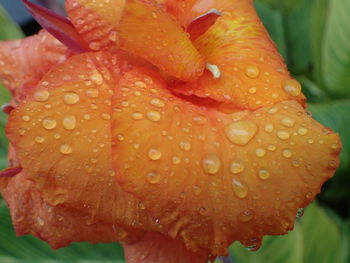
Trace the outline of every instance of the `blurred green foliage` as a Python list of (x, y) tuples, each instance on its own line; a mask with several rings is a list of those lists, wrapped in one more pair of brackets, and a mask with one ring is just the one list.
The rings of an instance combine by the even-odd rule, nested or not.
[[(343, 150), (341, 156), (341, 166), (338, 170), (335, 177), (327, 183), (319, 199), (321, 205), (315, 203), (307, 208), (303, 217), (297, 220), (295, 228), (289, 235), (276, 237), (265, 237), (262, 248), (257, 252), (251, 252), (237, 243), (230, 248), (230, 256), (222, 261), (238, 263), (328, 263), (332, 262), (339, 263), (350, 262), (349, 252), (350, 206), (350, 181), (347, 176), (350, 172), (350, 34), (350, 24), (348, 19), (350, 11), (350, 0), (256, 0), (255, 3), (259, 14), (285, 60), (292, 74), (302, 83), (304, 93), (308, 97), (309, 109), (315, 118), (325, 125), (340, 133), (343, 145)], [(21, 237), (15, 237), (6, 206), (1, 202), (0, 209), (0, 262), (5, 263), (35, 262), (44, 263), (75, 262), (83, 263), (104, 262), (124, 262), (121, 247), (115, 244), (93, 245), (82, 243), (74, 244), (67, 248), (53, 252), (47, 244), (31, 236)], [(17, 25), (12, 22), (0, 6), (0, 40), (19, 38), (23, 36)], [(0, 169), (5, 167), (7, 142), (4, 132), (4, 126), (6, 122), (6, 116), (0, 112)], [(10, 95), (0, 85), (0, 104), (7, 102)]]

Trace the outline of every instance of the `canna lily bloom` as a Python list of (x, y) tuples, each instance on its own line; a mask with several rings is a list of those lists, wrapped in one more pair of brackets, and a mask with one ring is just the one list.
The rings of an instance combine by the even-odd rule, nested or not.
[(9, 158), (10, 167), (1, 173), (1, 190), (10, 208), (13, 223), (18, 235), (32, 233), (57, 249), (75, 241), (102, 242), (119, 242), (123, 244), (127, 263), (201, 263), (227, 253), (228, 246), (236, 240), (254, 250), (258, 249), (264, 235), (282, 235), (292, 229), (298, 209), (305, 207), (315, 198), (324, 182), (332, 177), (339, 164), (340, 143), (339, 136), (312, 119), (305, 109), (305, 98), (297, 81), (292, 78), (256, 13), (251, 0), (112, 0), (106, 1), (84, 0), (66, 0), (68, 20), (24, 1), (38, 20), (47, 30), (23, 40), (0, 43), (0, 76), (13, 95), (13, 101), (4, 109), (10, 113), (6, 133), (10, 141)]

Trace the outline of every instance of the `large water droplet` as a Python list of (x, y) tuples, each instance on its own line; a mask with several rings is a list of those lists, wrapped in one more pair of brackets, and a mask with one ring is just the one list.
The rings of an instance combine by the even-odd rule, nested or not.
[(259, 76), (260, 72), (259, 68), (255, 66), (248, 66), (246, 69), (245, 73), (247, 77), (248, 76), (250, 78), (257, 78)]
[(63, 127), (67, 130), (74, 130), (76, 126), (76, 120), (75, 116), (71, 115), (67, 116), (63, 118), (63, 123), (62, 121)]
[(57, 124), (56, 120), (50, 117), (47, 117), (42, 120), (42, 125), (45, 129), (50, 130), (54, 129), (57, 125)]
[(152, 105), (156, 107), (157, 107), (161, 108), (165, 106), (165, 102), (161, 99), (157, 98), (155, 98), (151, 100), (150, 103)]
[(73, 151), (72, 147), (71, 146), (67, 144), (64, 144), (60, 146), (60, 152), (65, 155), (71, 154)]
[(160, 112), (156, 111), (155, 111), (151, 110), (153, 111), (148, 111), (147, 114), (147, 118), (152, 121), (156, 122), (160, 121), (161, 117), (161, 116)]
[(283, 89), (290, 95), (294, 97), (299, 96), (301, 93), (301, 86), (299, 82), (293, 79), (288, 79), (284, 81), (283, 80), (282, 85)]
[(152, 160), (158, 160), (160, 159), (162, 155), (161, 151), (157, 150), (159, 149), (151, 148), (148, 153), (149, 158)]
[(303, 127), (298, 129), (298, 134), (303, 136), (307, 134), (308, 133), (308, 129)]
[(289, 127), (290, 128), (294, 126), (295, 124), (295, 120), (289, 117), (286, 117), (281, 120), (281, 124), (285, 126), (285, 127)]
[(101, 74), (99, 73), (95, 73), (91, 75), (90, 78), (96, 85), (101, 85), (103, 82), (103, 78)]
[(277, 133), (278, 138), (282, 140), (288, 140), (290, 138), (290, 134), (286, 131), (282, 130), (279, 130)]
[(242, 173), (243, 172), (245, 168), (244, 164), (240, 161), (235, 161), (231, 163), (230, 169), (231, 173), (236, 174)]
[(70, 92), (66, 93), (63, 97), (64, 102), (69, 105), (77, 104), (76, 103), (80, 100), (79, 95), (74, 92)]
[(259, 178), (263, 180), (266, 180), (270, 178), (270, 174), (268, 170), (264, 169), (260, 169), (258, 174)]
[(139, 112), (136, 112), (132, 113), (132, 118), (135, 120), (139, 120), (143, 119), (143, 114)]
[(256, 124), (250, 121), (246, 120), (241, 120), (243, 121), (237, 121), (230, 124), (225, 128), (225, 134), (228, 139), (233, 143), (242, 146), (246, 145), (253, 138), (257, 132), (258, 128)]
[(243, 199), (247, 197), (248, 193), (248, 187), (243, 184), (239, 181), (233, 178), (232, 183), (233, 190), (235, 194), (238, 198)]
[(50, 95), (50, 93), (48, 91), (44, 90), (39, 90), (35, 92), (33, 96), (35, 100), (39, 102), (43, 102), (47, 101)]
[(219, 158), (215, 155), (211, 155), (213, 154), (206, 156), (203, 160), (203, 168), (205, 172), (212, 175), (217, 173), (219, 171), (221, 164), (221, 162)]

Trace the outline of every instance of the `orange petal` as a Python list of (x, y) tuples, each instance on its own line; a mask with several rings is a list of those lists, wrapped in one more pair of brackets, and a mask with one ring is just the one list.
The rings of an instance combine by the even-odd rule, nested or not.
[(282, 58), (279, 54), (275, 46), (258, 17), (253, 6), (252, 1), (240, 0), (232, 2), (229, 10), (222, 10), (219, 5), (217, 9), (222, 12), (222, 16), (217, 19), (215, 24), (193, 43), (204, 57), (208, 65), (207, 70), (204, 75), (195, 82), (189, 83), (183, 86), (177, 87), (176, 92), (188, 95), (195, 95), (201, 97), (208, 97), (215, 100), (233, 104), (242, 109), (257, 109), (264, 106), (269, 106), (285, 100), (295, 100), (303, 104), (306, 99), (301, 92), (301, 85), (296, 81), (291, 79)]
[(247, 245), (258, 245), (262, 236), (268, 234), (283, 234), (292, 228), (297, 209), (308, 204), (320, 190), (321, 185), (333, 175), (338, 163), (340, 145), (339, 136), (326, 129), (312, 119), (296, 101), (288, 101), (277, 104), (273, 107), (264, 107), (254, 112), (244, 111), (231, 114), (222, 113), (209, 107), (198, 106), (171, 94), (158, 76), (137, 68), (124, 75), (115, 91), (112, 103), (115, 110), (112, 117), (113, 162), (118, 180), (126, 191), (137, 196), (158, 222), (160, 231), (174, 238), (183, 238), (188, 249), (208, 249), (212, 255), (221, 255), (226, 253), (226, 248), (236, 239)]
[(102, 3), (97, 5), (97, 1), (85, 0), (72, 0), (66, 2), (68, 13), (73, 23), (85, 40), (89, 43), (92, 50), (108, 49), (111, 50), (116, 47), (141, 57), (150, 62), (166, 73), (182, 80), (188, 80), (196, 78), (203, 73), (204, 65), (203, 60), (183, 29), (165, 12), (162, 9), (136, 1), (117, 1), (111, 1)]
[(132, 241), (125, 231), (116, 225), (99, 222), (97, 223), (86, 224), (81, 222), (86, 221), (89, 215), (76, 210), (68, 209), (63, 206), (53, 206), (43, 201), (40, 191), (36, 188), (34, 183), (26, 178), (24, 172), (11, 180), (6, 188), (2, 189), (2, 193), (10, 209), (13, 224), (15, 228), (17, 235), (33, 234), (41, 239), (46, 241), (55, 249), (69, 245), (72, 241), (87, 241), (92, 243), (126, 241)]
[(208, 262), (208, 254), (202, 251), (200, 252), (191, 252), (187, 250), (183, 243), (178, 240), (172, 239), (157, 233), (151, 232), (146, 234), (140, 241), (130, 245), (124, 245), (124, 247), (126, 262), (131, 263), (175, 263), (204, 263)]
[[(141, 227), (134, 223), (140, 217), (147, 221), (147, 215), (138, 205), (138, 200), (127, 194), (115, 183), (115, 175), (111, 162), (111, 89), (121, 69), (118, 65), (118, 60), (109, 54), (104, 55), (100, 53), (94, 54), (86, 53), (81, 55), (73, 56), (63, 64), (58, 66), (43, 78), (40, 83), (20, 106), (11, 112), (8, 124), (6, 128), (7, 135), (16, 151), (17, 157), (27, 176), (36, 183), (37, 187), (43, 194), (43, 199), (51, 205), (62, 205), (90, 215), (85, 222), (90, 223), (97, 221), (111, 222), (127, 226), (134, 224), (136, 228)], [(110, 71), (107, 66), (111, 66), (115, 72)]]
[(54, 66), (65, 61), (70, 54), (66, 47), (45, 31), (40, 31), (40, 33), (34, 36), (29, 37), (22, 40), (14, 40), (0, 43), (0, 77), (5, 85), (17, 99), (22, 99), (26, 96), (26, 92), (36, 85), (43, 76), (46, 73)]

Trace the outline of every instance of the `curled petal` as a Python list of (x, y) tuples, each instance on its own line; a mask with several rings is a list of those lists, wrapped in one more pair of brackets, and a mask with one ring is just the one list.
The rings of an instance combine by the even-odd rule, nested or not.
[(94, 50), (119, 48), (141, 57), (150, 62), (166, 73), (182, 80), (187, 80), (196, 79), (204, 71), (204, 63), (202, 58), (184, 31), (163, 9), (137, 1), (120, 1), (116, 0), (107, 2), (97, 5), (97, 1), (85, 0), (71, 0), (66, 2), (68, 14), (75, 26), (82, 36), (90, 45), (90, 49)]
[(38, 190), (33, 182), (27, 179), (23, 172), (10, 181), (6, 187), (2, 189), (2, 193), (10, 209), (12, 219), (17, 235), (33, 234), (49, 243), (55, 249), (69, 245), (71, 242), (86, 241), (93, 243), (122, 241), (127, 242), (133, 241), (130, 235), (116, 225), (101, 222), (86, 224), (90, 218), (89, 215), (73, 209), (68, 209), (63, 206), (54, 206), (47, 203), (43, 200), (41, 194)]
[(210, 71), (206, 71), (197, 81), (176, 87), (176, 92), (188, 95), (195, 95), (201, 97), (208, 97), (215, 100), (232, 104), (242, 109), (257, 109), (264, 106), (270, 106), (285, 100), (295, 100), (302, 104), (305, 102), (305, 98), (301, 92), (301, 87), (299, 83), (291, 78), (281, 56), (279, 54), (274, 43), (271, 40), (266, 30), (259, 19), (255, 11), (252, 1), (240, 0), (232, 2), (229, 9), (223, 8), (225, 1), (217, 1), (213, 5), (216, 9), (222, 12), (222, 16), (216, 19), (215, 24), (208, 29), (204, 34), (195, 40), (194, 44), (199, 51), (205, 58), (206, 62), (217, 67), (220, 72), (220, 77), (216, 79)]
[(277, 104), (273, 107), (264, 107), (254, 112), (244, 111), (231, 114), (222, 113), (214, 108), (199, 106), (174, 96), (159, 77), (147, 71), (135, 68), (122, 77), (112, 99), (112, 104), (115, 109), (112, 118), (113, 164), (117, 173), (118, 180), (124, 189), (139, 198), (158, 222), (160, 231), (174, 238), (182, 238), (189, 249), (207, 249), (212, 255), (223, 255), (232, 241), (239, 240), (244, 244), (258, 246), (262, 236), (268, 234), (283, 234), (292, 229), (297, 209), (308, 204), (320, 190), (321, 185), (332, 176), (337, 166), (340, 147), (339, 136), (329, 131), (308, 116), (300, 104), (294, 101), (288, 101)]
[(28, 91), (34, 87), (39, 81), (52, 67), (65, 61), (71, 54), (66, 47), (53, 37), (46, 31), (40, 31), (40, 33), (34, 36), (29, 37), (22, 40), (14, 40), (0, 43), (0, 77), (5, 85), (12, 93), (17, 100), (23, 99)]

